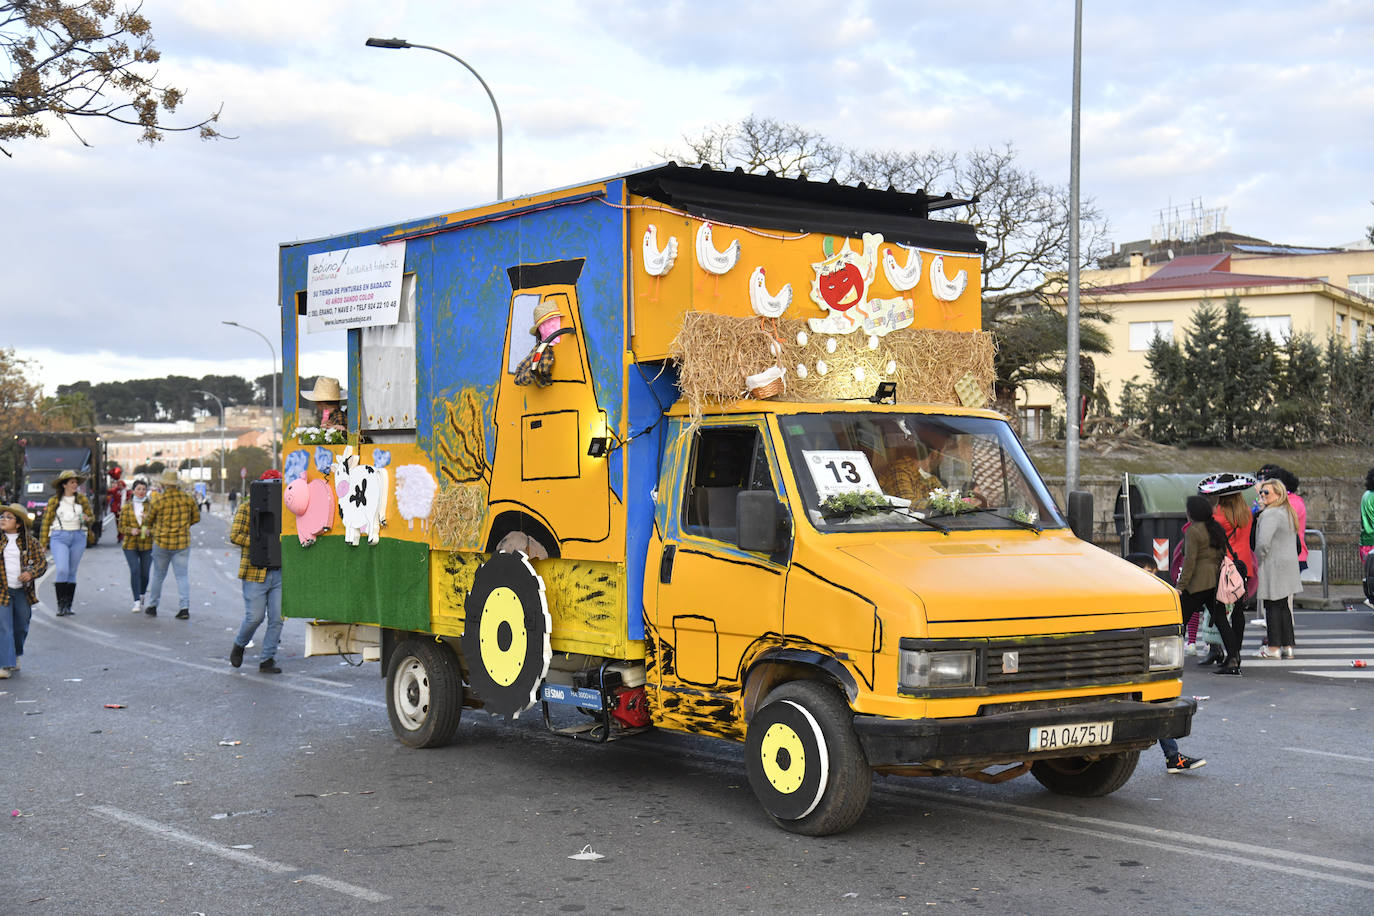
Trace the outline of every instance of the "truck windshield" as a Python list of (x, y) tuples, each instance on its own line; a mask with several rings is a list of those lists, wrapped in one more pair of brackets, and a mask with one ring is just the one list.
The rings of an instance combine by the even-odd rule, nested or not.
[(989, 418), (876, 412), (803, 414), (778, 417), (809, 520), (819, 531), (882, 530), (950, 530), (1063, 527), (1065, 523), (1018, 440), (1005, 422)]

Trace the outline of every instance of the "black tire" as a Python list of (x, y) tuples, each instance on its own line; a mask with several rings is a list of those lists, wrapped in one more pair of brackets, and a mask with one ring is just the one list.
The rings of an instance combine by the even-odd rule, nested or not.
[(1140, 752), (1136, 750), (1117, 753), (1098, 758), (1072, 757), (1041, 760), (1032, 763), (1031, 773), (1044, 787), (1057, 794), (1078, 797), (1101, 797), (1116, 791), (1128, 781), (1136, 768)]
[(430, 638), (412, 637), (406, 639), (393, 651), (387, 673), (387, 711), (393, 731), (401, 742), (410, 747), (423, 748), (443, 746), (451, 740), (460, 720), (463, 697), (461, 670), (457, 658), (447, 646)]
[(796, 681), (783, 684), (769, 693), (750, 721), (746, 738), (746, 764), (751, 787), (771, 820), (786, 831), (809, 836), (824, 836), (848, 830), (864, 812), (870, 794), (872, 773), (853, 728), (853, 713), (836, 689), (820, 681)]

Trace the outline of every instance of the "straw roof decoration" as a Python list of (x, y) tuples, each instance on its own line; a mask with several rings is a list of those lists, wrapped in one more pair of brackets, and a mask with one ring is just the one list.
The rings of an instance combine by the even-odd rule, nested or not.
[(486, 512), (488, 499), (487, 487), (482, 483), (445, 483), (435, 496), (428, 521), (435, 544), (448, 549), (478, 549), (477, 542)]
[(907, 328), (873, 339), (861, 333), (842, 335), (811, 334), (804, 319), (783, 319), (775, 321), (688, 311), (670, 352), (679, 366), (679, 384), (695, 424), (709, 402), (731, 401), (748, 396), (743, 379), (777, 364), (785, 370), (785, 391), (778, 400), (815, 401), (870, 397), (881, 381), (896, 381), (898, 402), (966, 405), (954, 386), (967, 375), (982, 390), (983, 406), (992, 399), (994, 345), (991, 334), (983, 331), (968, 332)]

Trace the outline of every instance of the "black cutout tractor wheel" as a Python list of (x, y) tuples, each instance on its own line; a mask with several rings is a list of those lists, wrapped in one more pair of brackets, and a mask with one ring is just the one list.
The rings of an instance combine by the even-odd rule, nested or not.
[(461, 645), (468, 668), (469, 684), (484, 702), (486, 711), (513, 719), (536, 702), (538, 688), (543, 681), (551, 660), (550, 634), (551, 620), (545, 599), (543, 582), (523, 553), (496, 553), (478, 569), (465, 603), (465, 622)]

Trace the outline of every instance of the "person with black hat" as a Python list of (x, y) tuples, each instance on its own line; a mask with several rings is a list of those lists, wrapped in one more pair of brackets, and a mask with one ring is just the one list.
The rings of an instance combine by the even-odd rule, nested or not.
[(35, 582), (47, 569), (45, 554), (31, 534), (31, 520), (26, 510), (18, 504), (0, 506), (0, 603), (0, 679), (7, 679), (20, 670), (19, 658), (23, 653), (31, 619), (31, 610), (37, 599)]
[(73, 614), (77, 570), (85, 550), (93, 540), (94, 513), (88, 498), (78, 490), (85, 476), (67, 468), (49, 483), (55, 492), (44, 508), (39, 543), (45, 551), (51, 552), (55, 568), (55, 587), (58, 609), (55, 616), (69, 616)]

